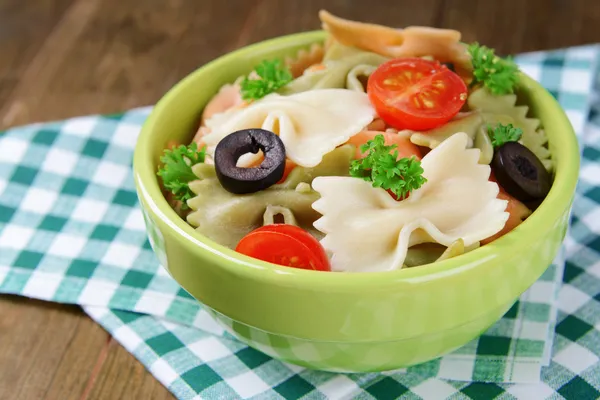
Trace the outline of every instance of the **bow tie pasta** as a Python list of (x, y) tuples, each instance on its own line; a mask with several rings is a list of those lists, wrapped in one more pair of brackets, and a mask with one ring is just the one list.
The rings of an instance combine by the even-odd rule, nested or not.
[(241, 238), (253, 230), (263, 225), (263, 218), (273, 218), (272, 207), (276, 207), (283, 216), (286, 223), (292, 222), (308, 230), (311, 224), (319, 215), (311, 209), (311, 204), (318, 199), (318, 194), (309, 188), (305, 190), (301, 185), (298, 189), (269, 189), (256, 194), (237, 196), (231, 194), (222, 187), (217, 178), (213, 178), (195, 181), (189, 185), (196, 196), (189, 200), (188, 204), (192, 211), (187, 217), (187, 221), (205, 236), (227, 247), (234, 248)]
[(331, 34), (333, 38), (344, 45), (358, 48), (392, 58), (431, 56), (440, 61), (454, 63), (460, 76), (468, 77), (472, 70), (471, 62), (465, 47), (460, 41), (461, 37), (460, 32), (454, 30), (433, 28), (416, 26), (403, 29), (396, 29), (374, 24), (351, 21), (334, 16), (323, 9), (319, 14), (323, 28)]
[(349, 164), (356, 149), (351, 145), (344, 145), (327, 154), (319, 165), (313, 168), (296, 167), (290, 174), (286, 180), (263, 191), (248, 195), (235, 195), (225, 190), (217, 179), (214, 166), (206, 164), (197, 164), (192, 169), (198, 179), (189, 184), (195, 196), (186, 203), (192, 211), (187, 217), (187, 222), (208, 238), (233, 249), (241, 238), (256, 228), (274, 221), (276, 215), (281, 215), (285, 223), (300, 226), (319, 238), (320, 233), (312, 228), (312, 223), (320, 216), (312, 207), (312, 203), (318, 199), (318, 194), (309, 186), (315, 176), (343, 176), (348, 175)]
[(287, 157), (297, 165), (305, 167), (314, 167), (320, 163), (324, 155), (346, 142), (361, 131), (373, 120), (376, 113), (366, 94), (361, 92), (339, 89), (322, 89), (309, 91), (290, 96), (270, 95), (241, 110), (233, 110), (215, 116), (205, 123), (210, 133), (202, 137), (209, 155), (213, 155), (215, 148), (219, 141), (229, 134), (242, 129), (261, 128), (278, 134), (285, 146)]
[(361, 83), (357, 85), (358, 78), (368, 78), (375, 68), (389, 59), (373, 53), (360, 51), (352, 51), (349, 55), (334, 59), (329, 59), (320, 64), (318, 68), (310, 68), (305, 71), (303, 75), (289, 83), (280, 90), (281, 94), (288, 95), (311, 90), (331, 88), (346, 88), (366, 92), (366, 88)]
[(423, 242), (436, 242), (448, 247), (461, 238), (467, 247), (496, 233), (502, 229), (508, 217), (505, 211), (507, 201), (496, 199), (499, 192), (497, 184), (489, 181), (490, 167), (479, 163), (479, 149), (467, 149), (468, 136), (460, 131), (442, 143), (422, 159), (423, 175), (428, 181), (419, 189), (411, 193), (410, 197), (400, 202), (394, 200), (385, 190), (373, 187), (369, 182), (351, 177), (318, 177), (313, 182), (313, 188), (322, 196), (312, 207), (323, 215), (313, 225), (326, 236), (321, 242), (325, 249), (332, 253), (331, 266), (334, 271), (358, 272), (363, 271), (386, 271), (402, 268), (409, 247)]
[(468, 148), (475, 147), (481, 151), (479, 162), (483, 164), (490, 164), (493, 156), (493, 148), (482, 115), (478, 112), (471, 112), (453, 120), (442, 126), (426, 131), (412, 131), (408, 130), (402, 131), (399, 134), (410, 135), (410, 141), (416, 145), (423, 146), (433, 149), (453, 135), (457, 132), (465, 132), (468, 136)]
[(526, 147), (530, 149), (542, 162), (548, 171), (552, 170), (552, 162), (550, 152), (546, 146), (548, 141), (545, 133), (540, 127), (540, 121), (535, 118), (526, 117), (530, 107), (523, 105), (516, 105), (517, 97), (514, 93), (501, 96), (495, 96), (488, 90), (484, 88), (480, 88), (473, 91), (467, 100), (468, 104), (471, 109), (480, 111), (486, 123), (493, 124), (501, 123), (504, 124), (511, 124), (523, 130), (523, 132), (520, 142)]

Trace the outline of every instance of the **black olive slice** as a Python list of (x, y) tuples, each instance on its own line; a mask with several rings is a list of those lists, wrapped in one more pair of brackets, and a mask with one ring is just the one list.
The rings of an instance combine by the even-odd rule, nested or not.
[(442, 65), (444, 65), (450, 70), (453, 72), (457, 72), (455, 71), (455, 67), (453, 63), (447, 62), (446, 63), (442, 63)]
[[(231, 133), (221, 140), (215, 148), (214, 159), (216, 174), (222, 186), (228, 191), (235, 194), (242, 194), (253, 193), (267, 188), (275, 184), (283, 177), (285, 166), (286, 154), (284, 145), (280, 138), (272, 132), (261, 129), (247, 129)], [(238, 160), (243, 154), (250, 153), (256, 154), (260, 149), (264, 154), (264, 160), (258, 167), (248, 168), (241, 168), (236, 166)]]
[(534, 200), (524, 203), (531, 211), (535, 211), (541, 204), (543, 201), (543, 199), (538, 199)]
[(498, 182), (506, 192), (522, 202), (526, 202), (543, 199), (549, 192), (551, 185), (551, 177), (540, 160), (529, 149), (517, 142), (507, 142), (495, 150), (491, 166)]

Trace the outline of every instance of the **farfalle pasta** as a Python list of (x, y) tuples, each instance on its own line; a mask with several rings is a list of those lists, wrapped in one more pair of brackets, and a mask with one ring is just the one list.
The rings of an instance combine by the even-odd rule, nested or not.
[[(369, 71), (369, 67), (377, 67), (388, 59), (373, 53), (359, 51), (353, 54), (338, 59), (325, 61), (321, 65), (319, 69), (308, 69), (299, 77), (282, 88), (282, 94), (288, 95), (312, 90), (334, 88), (341, 88), (356, 89), (358, 86), (347, 87), (353, 83), (353, 77), (357, 78), (357, 74), (362, 73), (355, 68), (361, 68), (363, 76)], [(373, 72), (371, 70), (368, 75)]]
[(244, 76), (223, 85), (199, 113), (198, 130), (190, 133), (190, 144), (166, 148), (158, 174), (172, 208), (201, 235), (250, 257), (292, 268), (343, 273), (384, 272), (439, 263), (492, 244), (527, 219), (549, 192), (553, 178), (552, 159), (542, 125), (517, 98), (520, 73), (512, 60), (500, 58), (484, 45), (462, 43), (460, 31), (422, 27), (395, 28), (343, 19), (322, 10), (319, 14), (327, 38), (295, 53), (295, 57), (263, 60)]
[(403, 267), (408, 247), (427, 242), (434, 242), (448, 247), (461, 238), (465, 246), (470, 246), (498, 232), (507, 221), (509, 215), (505, 211), (508, 202), (497, 198), (499, 192), (498, 185), (489, 181), (490, 167), (479, 163), (479, 149), (467, 149), (468, 137), (465, 133), (459, 132), (449, 138), (425, 156), (422, 161), (423, 175), (428, 181), (403, 201), (397, 201), (381, 188), (375, 188), (366, 181), (350, 177), (318, 177), (313, 180), (313, 187), (322, 197), (312, 205), (323, 216), (313, 225), (326, 236), (321, 242), (325, 249), (332, 253), (331, 266), (334, 271), (387, 271)]
[(320, 163), (323, 156), (349, 140), (373, 120), (376, 114), (365, 93), (339, 89), (322, 89), (308, 91), (289, 96), (273, 94), (240, 110), (234, 110), (206, 121), (206, 125), (211, 132), (203, 137), (203, 141), (207, 146), (207, 152), (212, 156), (217, 145), (223, 138), (232, 132), (243, 129), (260, 128), (275, 132), (284, 142), (288, 158), (299, 166), (314, 167)]
[(468, 100), (468, 104), (471, 109), (480, 111), (486, 123), (492, 124), (496, 123), (511, 124), (523, 130), (521, 140), (522, 144), (531, 150), (544, 164), (548, 170), (552, 170), (552, 165), (550, 152), (547, 147), (547, 138), (544, 132), (540, 127), (540, 120), (528, 117), (528, 106), (524, 105), (516, 105), (517, 97), (514, 93), (501, 96), (495, 96), (484, 88), (479, 88), (471, 93)]
[(471, 63), (464, 46), (460, 41), (461, 37), (460, 32), (454, 30), (415, 26), (402, 29), (396, 29), (379, 25), (346, 20), (332, 15), (323, 9), (319, 14), (324, 29), (328, 31), (334, 39), (344, 45), (367, 50), (391, 58), (430, 56), (442, 62), (454, 62), (458, 71), (463, 76), (468, 77), (472, 69)]
[(432, 149), (436, 147), (451, 136), (457, 132), (465, 132), (468, 136), (468, 147), (477, 147), (480, 151), (480, 163), (488, 164), (492, 161), (493, 151), (493, 147), (485, 128), (485, 121), (483, 116), (478, 111), (473, 111), (450, 121), (445, 125), (426, 131), (403, 131), (399, 134), (409, 135), (412, 143)]
[(189, 184), (194, 196), (188, 202), (191, 211), (187, 216), (187, 222), (208, 237), (225, 246), (234, 248), (241, 238), (268, 221), (274, 221), (278, 215), (287, 224), (297, 225), (317, 236), (323, 235), (311, 225), (320, 215), (311, 207), (319, 195), (309, 186), (315, 176), (339, 176), (347, 175), (354, 148), (349, 145), (344, 145), (327, 154), (319, 165), (313, 168), (296, 167), (284, 181), (258, 193), (250, 195), (237, 196), (224, 189), (217, 178), (214, 166), (204, 163), (195, 165), (192, 170), (198, 179)]

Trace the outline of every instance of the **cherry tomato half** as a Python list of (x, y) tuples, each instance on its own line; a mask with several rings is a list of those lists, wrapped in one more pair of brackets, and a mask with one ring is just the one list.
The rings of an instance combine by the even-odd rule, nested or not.
[(329, 260), (325, 251), (319, 242), (308, 232), (294, 225), (282, 224), (271, 224), (256, 229), (242, 238), (236, 247), (236, 251), (251, 257), (276, 264), (290, 267), (311, 270), (330, 271)]
[(397, 129), (426, 130), (443, 124), (457, 114), (467, 100), (467, 88), (464, 82), (459, 76), (437, 61), (432, 61), (419, 58), (402, 58), (391, 60), (379, 66), (368, 79), (367, 92), (371, 101), (379, 115), (386, 123)]

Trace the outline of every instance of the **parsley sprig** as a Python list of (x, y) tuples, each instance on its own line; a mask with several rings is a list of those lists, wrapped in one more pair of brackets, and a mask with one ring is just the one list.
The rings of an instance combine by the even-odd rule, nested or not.
[(350, 167), (350, 175), (359, 178), (372, 182), (372, 186), (382, 188), (391, 192), (399, 199), (405, 198), (410, 192), (419, 188), (428, 180), (422, 176), (424, 171), (419, 160), (414, 157), (398, 159), (398, 150), (393, 151), (398, 145), (385, 146), (384, 135), (376, 135), (373, 140), (370, 140), (365, 144), (360, 147), (362, 153), (368, 152), (367, 156), (362, 159), (352, 161)]
[(523, 133), (522, 129), (515, 127), (511, 124), (505, 125), (499, 123), (494, 127), (487, 125), (487, 131), (492, 143), (493, 147), (497, 148), (508, 142), (521, 140), (520, 139)]
[(159, 169), (157, 175), (161, 177), (163, 182), (163, 186), (173, 194), (177, 200), (182, 201), (182, 211), (188, 208), (186, 201), (195, 196), (189, 187), (188, 183), (199, 178), (192, 172), (192, 166), (205, 162), (206, 146), (199, 150), (195, 142), (188, 146), (181, 145), (172, 149), (166, 149), (160, 159), (164, 166)]
[(512, 93), (519, 79), (518, 72), (518, 67), (511, 58), (502, 58), (495, 55), (494, 50), (474, 42), (468, 47), (468, 51), (472, 58), (474, 80), (473, 84), (482, 83), (493, 95), (500, 95)]
[(259, 79), (253, 79), (249, 77), (245, 77), (241, 83), (241, 93), (243, 100), (249, 101), (253, 100), (257, 100), (271, 93), (276, 91), (288, 83), (292, 80), (292, 75), (288, 68), (282, 64), (280, 60), (265, 60), (255, 68), (256, 75), (258, 75)]

